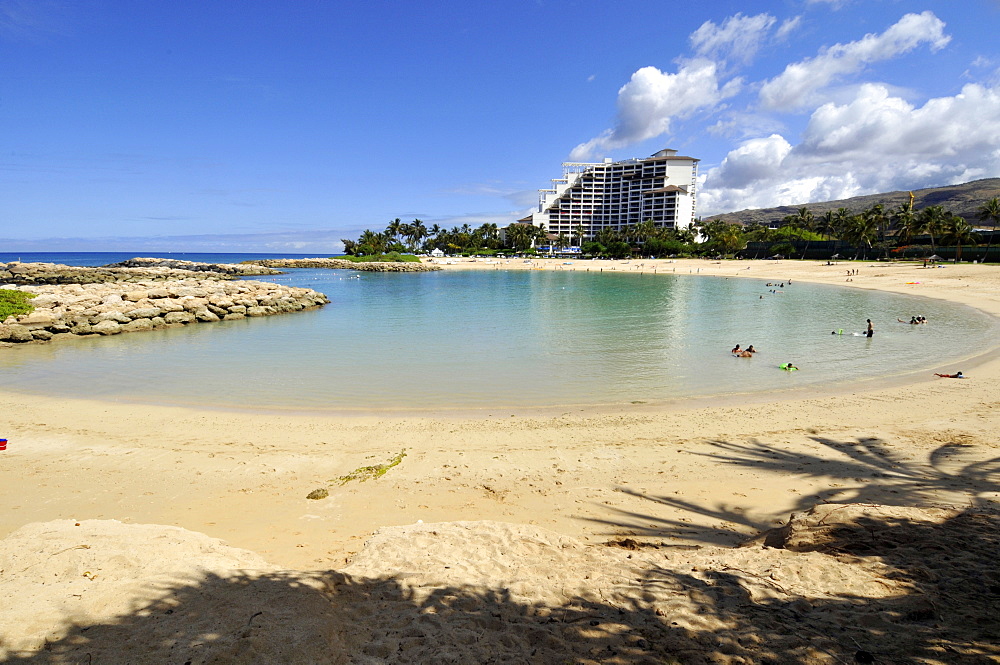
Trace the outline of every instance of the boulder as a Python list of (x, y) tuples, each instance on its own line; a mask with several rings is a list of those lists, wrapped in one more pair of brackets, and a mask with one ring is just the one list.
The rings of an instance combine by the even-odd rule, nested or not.
[(122, 332), (134, 332), (151, 330), (154, 326), (150, 318), (137, 318), (130, 321), (122, 327)]
[(180, 299), (180, 304), (182, 305), (183, 309), (189, 312), (195, 313), (206, 308), (208, 304), (208, 299), (201, 297), (185, 297)]
[(212, 312), (207, 307), (196, 310), (193, 314), (198, 321), (203, 322), (216, 322), (220, 320), (219, 316)]
[(150, 319), (159, 315), (161, 311), (158, 307), (148, 306), (150, 307), (139, 307), (125, 312), (125, 315), (132, 320), (141, 319)]
[(192, 322), (192, 314), (185, 311), (170, 311), (164, 317), (165, 324), (186, 324)]
[(113, 310), (100, 313), (94, 318), (96, 319), (95, 324), (107, 321), (113, 321), (122, 324), (127, 323), (132, 319), (120, 310)]
[(92, 332), (104, 335), (111, 335), (118, 334), (122, 332), (121, 324), (113, 320), (102, 320), (92, 326)]
[(31, 331), (26, 327), (16, 324), (4, 324), (0, 326), (0, 340), (12, 342), (27, 342), (32, 341), (33, 337)]
[(51, 310), (40, 310), (36, 310), (20, 317), (18, 321), (19, 324), (30, 327), (43, 327), (54, 323), (56, 319)]

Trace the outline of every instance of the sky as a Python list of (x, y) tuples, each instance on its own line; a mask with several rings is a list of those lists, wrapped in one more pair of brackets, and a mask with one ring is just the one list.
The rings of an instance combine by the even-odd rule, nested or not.
[(366, 228), (381, 230), (394, 218), (447, 227), (512, 222), (535, 208), (538, 190), (562, 174), (561, 162), (644, 157), (668, 147), (699, 160), (698, 215), (959, 183), (1000, 175), (1000, 0), (784, 0), (698, 3), (642, 0), (437, 0), (425, 3), (360, 0), (275, 2), (260, 0), (0, 0), (0, 251), (163, 251), (335, 253)]

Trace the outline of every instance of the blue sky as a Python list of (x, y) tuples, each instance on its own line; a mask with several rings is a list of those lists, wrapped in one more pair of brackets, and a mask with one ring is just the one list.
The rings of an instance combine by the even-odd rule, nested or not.
[(330, 253), (365, 228), (382, 229), (393, 218), (443, 225), (507, 223), (528, 213), (563, 161), (640, 158), (668, 146), (701, 160), (699, 214), (941, 185), (1000, 175), (1000, 1), (786, 0), (702, 3), (568, 0), (391, 2), (375, 0), (308, 1), (0, 0), (0, 249), (7, 251), (221, 251)]

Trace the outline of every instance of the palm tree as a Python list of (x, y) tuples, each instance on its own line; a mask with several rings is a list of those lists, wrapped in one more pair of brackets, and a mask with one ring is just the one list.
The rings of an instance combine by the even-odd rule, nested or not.
[(475, 231), (475, 235), (482, 240), (484, 246), (491, 249), (495, 248), (495, 242), (499, 236), (499, 231), (497, 225), (493, 223), (484, 223)]
[(903, 239), (903, 244), (909, 244), (911, 240), (921, 232), (922, 228), (921, 220), (915, 215), (912, 206), (912, 200), (900, 205), (896, 210), (891, 213), (892, 221), (897, 231), (897, 236)]
[(851, 222), (852, 214), (850, 210), (841, 206), (834, 212), (836, 220), (834, 226), (835, 233), (842, 238), (846, 229), (850, 226)]
[(527, 249), (531, 246), (532, 242), (540, 233), (544, 235), (544, 230), (531, 224), (521, 223), (512, 223), (506, 229), (506, 239), (509, 246), (516, 251), (523, 251)]
[(836, 213), (832, 210), (827, 210), (818, 220), (816, 224), (816, 230), (829, 240), (836, 228)]
[(978, 236), (971, 225), (962, 217), (958, 215), (948, 215), (944, 220), (942, 227), (943, 232), (941, 238), (941, 245), (956, 245), (956, 253), (955, 262), (961, 261), (962, 245), (974, 243), (978, 240)]
[(802, 256), (804, 259), (811, 241), (810, 235), (815, 232), (816, 226), (816, 222), (813, 213), (806, 207), (801, 207), (796, 214), (796, 226), (809, 234), (806, 240), (806, 244)]
[(676, 237), (679, 241), (689, 245), (693, 244), (695, 241), (695, 232), (689, 227), (675, 230)]
[(862, 214), (869, 218), (870, 225), (875, 229), (875, 235), (879, 244), (884, 247), (887, 255), (888, 251), (885, 244), (887, 218), (885, 212), (883, 204), (879, 203), (874, 205)]
[(385, 233), (397, 242), (403, 227), (403, 224), (399, 218), (396, 218), (387, 225)]
[(367, 229), (361, 234), (357, 244), (357, 250), (365, 254), (380, 254), (384, 253), (390, 236), (386, 233), (377, 233)]
[(863, 247), (867, 247), (870, 250), (878, 232), (875, 219), (870, 215), (863, 213), (849, 217), (846, 226), (842, 232), (842, 237), (856, 247), (855, 260), (859, 256)]
[(989, 223), (991, 227), (991, 231), (984, 256), (983, 261), (988, 259), (993, 237), (996, 232), (997, 221), (1000, 221), (1000, 199), (994, 197), (983, 204), (978, 213), (978, 219), (985, 223)]
[(942, 231), (947, 213), (942, 206), (930, 206), (920, 211), (919, 215), (921, 219), (923, 230), (930, 235), (932, 255), (936, 252), (935, 240), (935, 236), (940, 236)]
[(578, 247), (582, 248), (582, 244), (584, 236), (584, 228), (582, 224), (577, 224), (573, 229), (577, 236)]
[(414, 221), (407, 225), (408, 229), (408, 238), (411, 244), (411, 249), (415, 251), (420, 245), (422, 240), (427, 237), (428, 233), (427, 229), (423, 222), (419, 219), (414, 219)]
[(733, 254), (744, 248), (746, 244), (742, 230), (738, 225), (727, 225), (727, 228), (721, 231), (716, 238), (724, 254)]

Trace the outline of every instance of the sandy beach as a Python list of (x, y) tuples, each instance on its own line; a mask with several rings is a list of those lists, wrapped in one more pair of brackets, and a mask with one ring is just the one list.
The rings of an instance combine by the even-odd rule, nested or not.
[[(1000, 662), (1000, 585), (995, 508), (1000, 500), (1000, 358), (994, 349), (955, 364), (829, 392), (609, 408), (342, 417), (308, 414), (258, 414), (59, 399), (0, 391), (4, 450), (0, 456), (0, 612), (0, 660), (46, 662), (184, 662), (536, 662), (681, 663)], [(446, 263), (445, 270), (483, 269), (604, 270), (812, 282), (948, 299), (1000, 317), (1000, 266), (762, 261), (479, 261)], [(791, 513), (801, 514), (785, 541), (733, 549), (752, 535), (788, 524)], [(339, 481), (357, 469), (387, 463), (402, 451), (402, 460), (378, 479)], [(811, 545), (795, 547), (785, 542), (804, 532)], [(817, 504), (861, 504), (838, 512)], [(965, 380), (935, 378), (962, 369)], [(306, 498), (317, 488), (329, 492), (323, 500)]]

